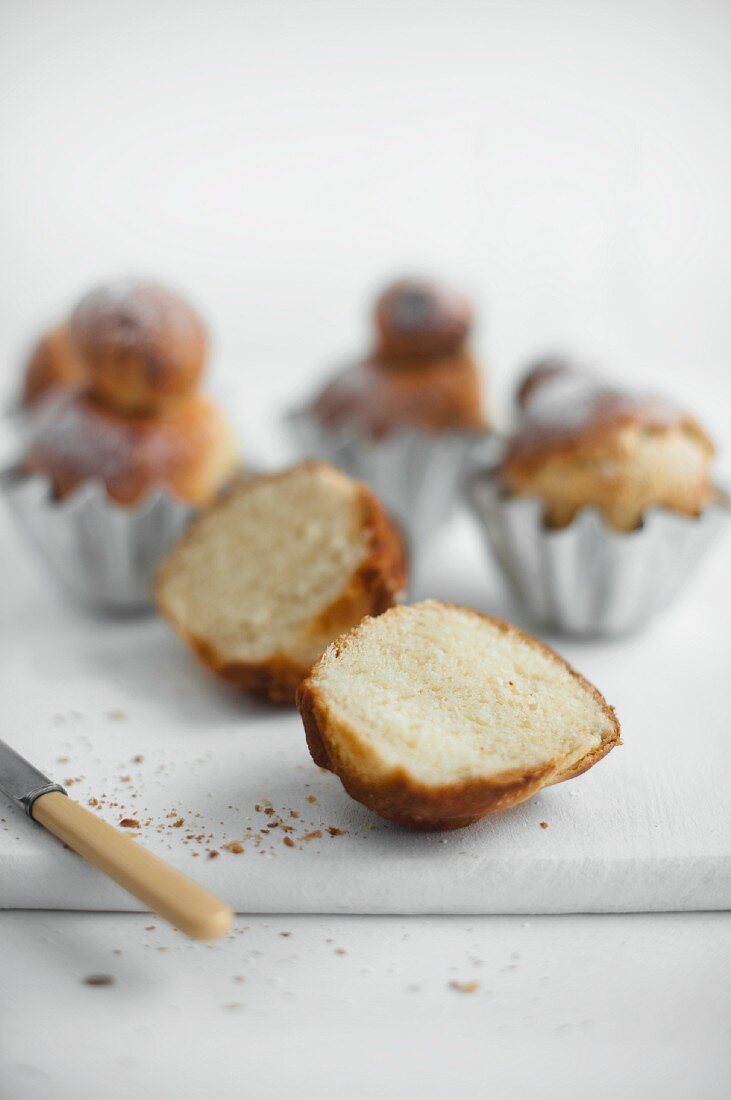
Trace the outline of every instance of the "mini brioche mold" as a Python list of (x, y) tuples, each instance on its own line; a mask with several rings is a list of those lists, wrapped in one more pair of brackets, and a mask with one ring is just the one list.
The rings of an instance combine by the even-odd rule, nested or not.
[(508, 495), (501, 486), (496, 468), (487, 468), (472, 475), (468, 490), (474, 509), (484, 529), (493, 554), (523, 606), (537, 623), (580, 637), (622, 636), (643, 628), (676, 597), (727, 520), (731, 508), (728, 494), (718, 488), (712, 503), (695, 518), (659, 506), (646, 509), (642, 525), (631, 532), (611, 531), (596, 508), (584, 508), (563, 528), (550, 528), (543, 521), (543, 503), (537, 498)]
[(0, 473), (0, 488), (18, 523), (33, 544), (55, 578), (75, 601), (97, 612), (118, 613), (140, 613), (152, 608), (152, 582), (155, 565), (183, 530), (194, 510), (161, 487), (153, 487), (131, 507), (111, 501), (101, 481), (87, 481), (61, 500), (55, 498), (50, 480), (42, 475), (28, 475), (15, 466)]

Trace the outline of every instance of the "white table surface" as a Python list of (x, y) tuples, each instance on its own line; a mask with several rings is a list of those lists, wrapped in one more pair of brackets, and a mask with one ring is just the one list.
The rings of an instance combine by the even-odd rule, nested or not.
[[(6, 1100), (165, 1098), (239, 1100), (244, 1097), (312, 1100), (325, 1094), (361, 1100), (443, 1100), (448, 1096), (630, 1100), (728, 1097), (731, 1068), (731, 917), (725, 914), (566, 917), (396, 918), (241, 917), (229, 939), (213, 946), (191, 944), (146, 915), (15, 913), (0, 914), (0, 1095)], [(113, 985), (89, 988), (82, 979), (97, 972), (114, 976)], [(473, 993), (451, 988), (452, 981), (480, 983)]]
[[(70, 795), (114, 825), (132, 818), (140, 842), (226, 899), (240, 913), (528, 913), (696, 910), (731, 908), (731, 807), (726, 787), (731, 768), (731, 700), (725, 686), (731, 594), (726, 563), (729, 531), (725, 531), (678, 602), (643, 634), (626, 640), (587, 645), (556, 638), (561, 653), (605, 693), (622, 723), (624, 743), (584, 776), (540, 793), (513, 810), (456, 832), (414, 833), (381, 820), (348, 797), (337, 778), (313, 766), (297, 710), (256, 704), (205, 674), (160, 618), (104, 620), (68, 605), (1, 510), (0, 537), (8, 567), (0, 586), (7, 627), (0, 638), (0, 681), (7, 741), (67, 788)], [(0, 908), (138, 909), (134, 900), (23, 817), (0, 795)], [(514, 619), (515, 611), (466, 513), (450, 524), (418, 570), (416, 594), (443, 596)]]

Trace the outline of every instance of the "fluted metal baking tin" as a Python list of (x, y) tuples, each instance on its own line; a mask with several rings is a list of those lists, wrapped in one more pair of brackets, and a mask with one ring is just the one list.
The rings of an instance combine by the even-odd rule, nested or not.
[(462, 496), (465, 480), (478, 461), (487, 461), (492, 437), (486, 433), (446, 433), (431, 435), (415, 431), (401, 432), (376, 441), (367, 440), (347, 431), (326, 429), (307, 410), (290, 413), (287, 419), (302, 453), (331, 462), (351, 476), (368, 484), (405, 531), (413, 548), (443, 525)]
[(729, 516), (729, 497), (724, 492), (696, 519), (658, 507), (647, 509), (642, 527), (627, 533), (611, 531), (594, 508), (585, 508), (563, 529), (550, 529), (543, 523), (541, 502), (534, 498), (511, 497), (502, 492), (492, 471), (480, 471), (470, 479), (469, 494), (496, 557), (522, 604), (537, 622), (580, 637), (622, 635), (642, 628), (675, 597)]
[(41, 475), (26, 476), (15, 467), (0, 473), (0, 487), (21, 528), (26, 532), (53, 574), (74, 599), (98, 612), (142, 612), (152, 607), (152, 581), (155, 564), (181, 532), (192, 514), (192, 509), (159, 487), (152, 490), (132, 508), (110, 501), (101, 482), (87, 482), (63, 500), (54, 499), (51, 483)]

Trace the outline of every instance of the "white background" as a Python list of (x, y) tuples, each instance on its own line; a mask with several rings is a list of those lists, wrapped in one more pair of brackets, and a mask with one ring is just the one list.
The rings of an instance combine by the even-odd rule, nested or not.
[[(187, 290), (210, 320), (214, 338), (212, 387), (225, 396), (250, 452), (276, 452), (274, 414), (314, 384), (317, 374), (368, 343), (366, 305), (382, 281), (407, 270), (454, 279), (474, 297), (480, 322), (474, 341), (503, 410), (514, 373), (535, 352), (562, 347), (597, 358), (619, 375), (667, 390), (701, 414), (728, 460), (731, 238), (731, 3), (706, 0), (354, 2), (0, 2), (0, 403), (12, 399), (22, 356), (37, 328), (58, 317), (92, 281), (128, 272), (160, 276)], [(728, 917), (718, 915), (386, 920), (297, 918), (239, 920), (233, 939), (216, 947), (188, 946), (165, 931), (160, 954), (145, 917), (7, 914), (1, 918), (0, 1096), (167, 1096), (312, 1096), (327, 1090), (353, 1096), (440, 1098), (461, 1087), (476, 1096), (725, 1096), (729, 1082)], [(94, 970), (115, 973), (115, 987), (89, 990), (80, 979)], [(480, 992), (460, 995), (447, 982), (474, 978), (480, 969)]]
[(262, 413), (290, 400), (336, 359), (365, 347), (367, 304), (381, 281), (403, 271), (425, 271), (451, 278), (474, 295), (480, 323), (476, 341), (499, 395), (528, 355), (556, 346), (596, 357), (619, 374), (668, 389), (703, 415), (718, 439), (730, 438), (718, 387), (729, 393), (731, 234), (731, 4), (706, 0), (578, 0), (342, 2), (10, 2), (3, 0), (0, 34), (0, 183), (0, 358), (3, 388), (10, 393), (19, 356), (36, 328), (60, 314), (92, 281), (127, 271), (160, 275), (188, 290), (213, 325), (216, 387), (247, 393), (234, 412), (245, 431), (259, 438)]

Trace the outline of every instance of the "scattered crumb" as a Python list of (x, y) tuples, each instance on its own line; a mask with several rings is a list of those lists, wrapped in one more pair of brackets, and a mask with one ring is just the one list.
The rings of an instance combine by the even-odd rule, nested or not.
[(113, 954), (118, 955), (122, 955), (123, 953), (122, 949), (114, 949), (113, 952)]
[(242, 975), (236, 975), (233, 977), (233, 981), (238, 983), (242, 983), (245, 981), (245, 977)]
[(64, 764), (69, 762), (69, 757), (67, 756), (60, 756), (56, 759), (58, 763)]
[(121, 710), (111, 710), (107, 712), (107, 718), (112, 721), (116, 721), (125, 720), (127, 716), (125, 712)]
[(549, 828), (549, 823), (546, 821), (541, 821), (540, 823), (540, 827), (541, 829), (545, 829)]
[(475, 981), (461, 981), (453, 980), (448, 983), (449, 987), (463, 993), (475, 993), (479, 988), (479, 982)]
[(132, 777), (129, 775), (122, 775), (124, 776), (120, 776), (120, 781), (126, 783), (131, 782)]
[(288, 847), (295, 847), (294, 842), (290, 836), (286, 835), (283, 839), (283, 844)]
[(291, 932), (287, 931), (279, 931), (279, 936), (287, 938), (286, 937), (291, 937)]
[(92, 807), (96, 807), (99, 805), (99, 801), (95, 797), (91, 797), (88, 801), (88, 805)]
[(142, 763), (144, 759), (143, 755), (139, 754), (137, 754), (132, 758), (132, 762), (135, 763)]
[(322, 834), (321, 830), (317, 829), (307, 833), (302, 838), (303, 841), (307, 842), (311, 840), (321, 838)]
[(139, 829), (140, 825), (138, 820), (133, 818), (123, 818), (120, 822), (120, 826), (124, 828)]
[(343, 830), (333, 826), (327, 828), (328, 834), (332, 837), (340, 836), (348, 834), (348, 830)]
[(224, 845), (224, 848), (230, 852), (236, 854), (240, 854), (244, 852), (244, 849), (242, 844), (236, 841), (234, 841)]
[(312, 804), (316, 804), (317, 802), (317, 798), (313, 795), (311, 794), (307, 796), (307, 801)]
[(342, 956), (347, 954), (346, 950), (342, 948), (336, 948), (334, 952), (337, 955)]
[(145, 931), (152, 931), (156, 930), (156, 926), (155, 925), (151, 925), (149, 926), (145, 926)]
[(208, 854), (210, 859), (213, 859), (219, 856), (219, 851), (214, 849), (208, 852)]
[(174, 821), (170, 827), (175, 828), (180, 828), (182, 827), (184, 823), (184, 819), (182, 818), (178, 818), (178, 819)]
[(83, 979), (84, 984), (91, 986), (107, 986), (114, 983), (114, 977), (108, 974), (92, 974)]
[(238, 1010), (244, 1007), (241, 1002), (230, 1002), (221, 1006), (225, 1010)]

